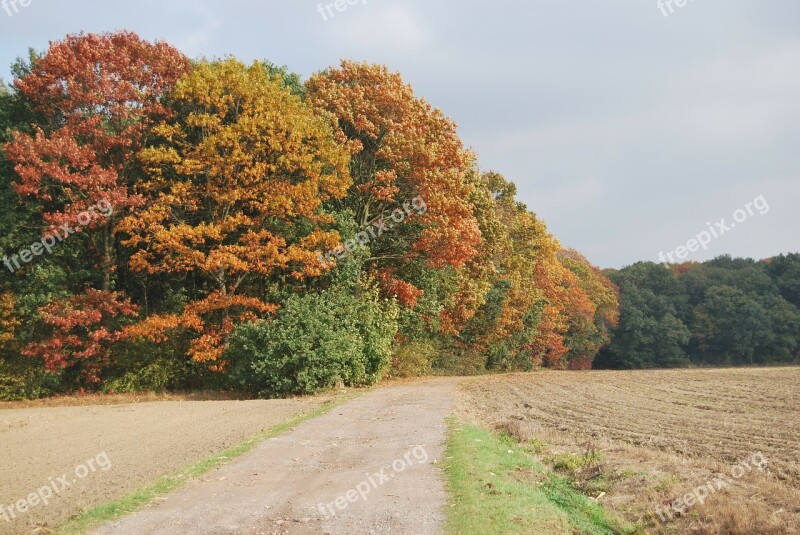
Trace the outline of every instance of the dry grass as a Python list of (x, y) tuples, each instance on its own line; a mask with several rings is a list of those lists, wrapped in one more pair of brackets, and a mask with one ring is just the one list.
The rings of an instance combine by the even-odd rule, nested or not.
[[(648, 533), (746, 535), (800, 532), (800, 470), (796, 461), (800, 456), (800, 398), (796, 387), (800, 382), (800, 368), (750, 369), (614, 372), (548, 372), (479, 378), (462, 385), (457, 406), (460, 418), (497, 429), (533, 446), (552, 467), (570, 471), (575, 485), (612, 511), (644, 526)], [(666, 507), (697, 487), (715, 479), (718, 474), (725, 474), (733, 481), (723, 489), (712, 493), (703, 505), (694, 505), (682, 516), (662, 524), (656, 512), (656, 506)], [(739, 478), (730, 478), (732, 467), (760, 452), (770, 465), (764, 473), (754, 468)], [(590, 455), (592, 463), (578, 462)]]

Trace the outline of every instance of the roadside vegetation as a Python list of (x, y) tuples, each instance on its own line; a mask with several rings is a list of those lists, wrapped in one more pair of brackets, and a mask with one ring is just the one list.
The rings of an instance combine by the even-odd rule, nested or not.
[[(598, 535), (631, 534), (644, 532), (607, 512), (596, 502), (575, 488), (571, 479), (541, 461), (535, 444), (521, 442), (514, 436), (505, 432), (492, 432), (451, 419), (445, 465), (451, 499), (448, 514), (447, 532), (456, 535), (464, 535), (477, 533), (550, 535), (567, 534)], [(580, 467), (589, 467), (596, 460), (580, 457)]]
[(346, 61), (303, 80), (267, 61), (191, 60), (167, 42), (147, 42), (131, 32), (121, 32), (71, 35), (16, 62), (11, 86), (0, 88), (0, 203), (0, 263), (0, 399), (34, 398), (72, 392), (126, 392), (205, 389), (237, 390), (265, 397), (312, 393), (332, 387), (369, 385), (386, 376), (562, 368), (588, 368), (616, 322), (618, 305), (615, 286), (577, 252), (564, 250), (537, 215), (517, 200), (515, 184), (496, 173), (486, 172), (458, 136), (456, 123), (418, 96), (401, 77), (384, 66)]

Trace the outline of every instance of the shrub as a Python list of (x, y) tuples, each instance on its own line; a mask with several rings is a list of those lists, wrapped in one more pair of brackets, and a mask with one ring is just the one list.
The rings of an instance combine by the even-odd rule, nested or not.
[(28, 399), (35, 399), (52, 395), (60, 391), (59, 385), (60, 379), (58, 374), (45, 371), (42, 362), (36, 359), (4, 357), (0, 355), (0, 401), (6, 401)]
[(224, 357), (230, 365), (230, 377), (235, 387), (266, 398), (297, 394), (309, 394), (339, 385), (354, 386), (373, 384), (379, 380), (389, 361), (391, 347), (397, 328), (396, 306), (392, 303), (380, 302), (374, 292), (352, 294), (341, 290), (331, 290), (324, 293), (290, 297), (274, 319), (239, 325), (231, 335)]
[(396, 378), (403, 378), (416, 377), (430, 375), (432, 372), (432, 364), (437, 356), (437, 352), (432, 343), (426, 340), (411, 340), (402, 344), (393, 355), (391, 365), (390, 376)]
[(148, 340), (125, 340), (117, 345), (111, 367), (103, 377), (102, 391), (108, 393), (120, 393), (150, 391), (159, 392), (167, 390), (181, 390), (206, 386), (201, 375), (204, 367), (187, 356), (186, 349), (187, 343), (178, 336), (159, 344)]

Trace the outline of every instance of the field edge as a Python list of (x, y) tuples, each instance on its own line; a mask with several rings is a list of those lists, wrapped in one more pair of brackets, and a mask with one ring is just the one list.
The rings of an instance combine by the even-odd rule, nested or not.
[(182, 488), (190, 479), (200, 477), (225, 464), (251, 451), (262, 442), (281, 435), (308, 421), (323, 415), (333, 409), (370, 392), (374, 388), (370, 388), (347, 393), (336, 399), (309, 410), (248, 438), (241, 442), (222, 451), (195, 462), (123, 496), (116, 500), (98, 504), (60, 525), (54, 531), (60, 535), (82, 535), (104, 524), (136, 512), (159, 498), (170, 494)]
[(446, 534), (451, 535), (468, 535), (480, 527), (480, 532), (500, 534), (530, 534), (551, 535), (555, 533), (570, 534), (609, 535), (638, 533), (637, 528), (610, 513), (570, 485), (567, 479), (553, 472), (540, 462), (535, 453), (507, 434), (496, 433), (451, 417), (447, 421), (448, 429), (444, 469), (450, 501), (446, 513)]

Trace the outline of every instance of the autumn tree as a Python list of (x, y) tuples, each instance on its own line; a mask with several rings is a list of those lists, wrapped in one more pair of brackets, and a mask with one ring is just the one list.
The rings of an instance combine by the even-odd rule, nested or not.
[(17, 193), (38, 199), (44, 206), (44, 226), (51, 227), (66, 224), (77, 227), (78, 215), (102, 201), (110, 203), (116, 214), (90, 223), (92, 234), (97, 234), (95, 249), (100, 257), (101, 289), (106, 292), (111, 289), (115, 260), (114, 230), (119, 219), (128, 209), (142, 205), (144, 199), (131, 190), (136, 178), (136, 155), (145, 143), (152, 125), (168, 116), (171, 111), (163, 103), (164, 96), (171, 91), (177, 79), (189, 70), (189, 60), (173, 47), (163, 42), (150, 43), (129, 32), (69, 35), (65, 40), (52, 43), (46, 53), (33, 59), (23, 76), (14, 81), (15, 89), (28, 100), (41, 119), (31, 133), (19, 132), (5, 148), (18, 176)]
[(414, 95), (413, 90), (399, 75), (382, 66), (344, 61), (339, 68), (332, 68), (313, 76), (306, 84), (309, 102), (330, 118), (339, 138), (352, 155), (350, 168), (353, 182), (346, 198), (338, 204), (338, 209), (351, 209), (359, 226), (363, 227), (381, 216), (388, 219), (393, 212), (415, 197), (423, 199), (428, 209), (421, 215), (407, 210), (406, 224), (393, 226), (392, 232), (370, 243), (371, 256), (367, 261), (371, 269), (376, 270), (387, 294), (396, 296), (408, 306), (413, 306), (421, 295), (419, 286), (420, 269), (410, 265), (416, 259), (432, 270), (450, 267), (460, 269), (476, 255), (481, 239), (470, 201), (471, 187), (466, 178), (474, 163), (474, 156), (465, 149), (456, 132), (456, 125), (439, 110)]
[(491, 172), (483, 175), (480, 180), (480, 189), (487, 191), (492, 199), (490, 204), (485, 199), (477, 204), (481, 231), (487, 238), (482, 249), (484, 258), (492, 260), (483, 267), (491, 287), (477, 314), (467, 325), (460, 337), (466, 345), (486, 354), (486, 367), (493, 369), (528, 369), (541, 363), (541, 354), (549, 350), (563, 351), (562, 337), (549, 335), (557, 326), (548, 327), (551, 331), (541, 332), (542, 325), (546, 326), (550, 314), (558, 311), (557, 305), (551, 305), (547, 298), (553, 297), (553, 287), (550, 279), (544, 277), (556, 263), (556, 254), (560, 247), (543, 222), (516, 198), (516, 186), (499, 174)]
[(73, 367), (82, 380), (89, 384), (100, 382), (100, 374), (109, 364), (110, 355), (113, 344), (123, 339), (125, 335), (119, 321), (127, 317), (135, 317), (139, 309), (118, 292), (104, 292), (88, 288), (85, 293), (54, 301), (39, 311), (47, 331), (44, 341), (29, 344), (22, 353), (27, 356), (42, 358), (48, 371), (57, 372)]
[(148, 175), (136, 191), (149, 201), (141, 212), (124, 220), (121, 228), (126, 235), (125, 245), (135, 250), (130, 262), (131, 270), (153, 275), (191, 276), (198, 290), (181, 315), (154, 315), (130, 333), (157, 337), (178, 326), (197, 333), (189, 351), (196, 361), (215, 363), (223, 351), (224, 343), (236, 323), (274, 312), (276, 304), (266, 301), (263, 281), (276, 281), (283, 285), (320, 275), (326, 268), (315, 252), (338, 245), (338, 233), (326, 229), (332, 218), (321, 209), (324, 202), (345, 196), (350, 183), (347, 150), (336, 142), (327, 123), (316, 115), (263, 64), (246, 65), (232, 59), (216, 62), (201, 62), (177, 84), (171, 98), (176, 117), (153, 128), (158, 141), (142, 152), (141, 160)]
[(589, 369), (595, 356), (602, 347), (610, 341), (610, 331), (617, 326), (619, 319), (619, 307), (618, 290), (610, 280), (596, 267), (590, 264), (584, 256), (574, 249), (567, 249), (559, 252), (558, 256), (561, 263), (571, 273), (572, 277), (566, 277), (570, 288), (570, 297), (568, 310), (569, 322), (565, 343), (569, 349), (566, 366), (573, 369)]

